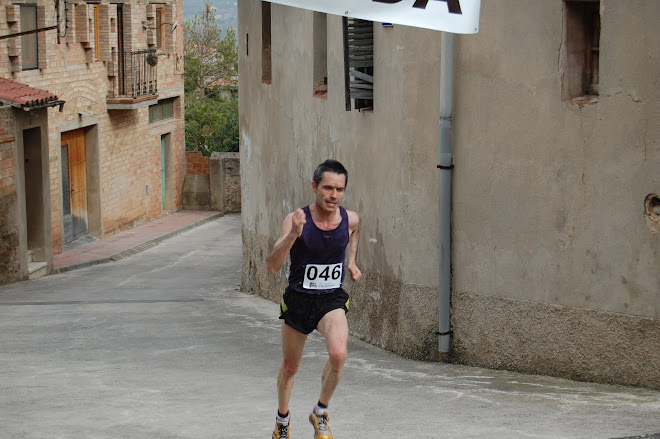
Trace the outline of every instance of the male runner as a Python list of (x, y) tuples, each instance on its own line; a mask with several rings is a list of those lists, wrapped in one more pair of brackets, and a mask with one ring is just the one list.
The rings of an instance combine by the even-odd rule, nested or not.
[(355, 283), (363, 276), (356, 263), (359, 218), (357, 213), (338, 207), (345, 193), (348, 173), (342, 164), (334, 160), (326, 160), (315, 169), (311, 188), (315, 195), (315, 202), (288, 215), (282, 225), (281, 234), (267, 260), (267, 269), (272, 274), (281, 268), (290, 253), (291, 261), (288, 286), (280, 304), (282, 324), (281, 332), (283, 359), (277, 378), (278, 402), (278, 411), (273, 439), (289, 439), (289, 401), (293, 388), (295, 375), (299, 368), (307, 335), (316, 329), (325, 337), (329, 357), (322, 374), (320, 397), (309, 418), (315, 430), (315, 439), (332, 439), (333, 435), (328, 425), (328, 404), (341, 378), (347, 354), (348, 330), (346, 315), (349, 305), (349, 296), (341, 287), (346, 268)]

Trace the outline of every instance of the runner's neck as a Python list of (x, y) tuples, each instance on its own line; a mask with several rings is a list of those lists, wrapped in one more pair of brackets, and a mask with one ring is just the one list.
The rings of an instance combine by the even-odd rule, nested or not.
[(321, 209), (314, 203), (309, 206), (310, 211), (312, 219), (314, 223), (319, 229), (324, 230), (332, 230), (338, 227), (341, 222), (341, 215), (339, 205), (334, 212), (326, 212)]

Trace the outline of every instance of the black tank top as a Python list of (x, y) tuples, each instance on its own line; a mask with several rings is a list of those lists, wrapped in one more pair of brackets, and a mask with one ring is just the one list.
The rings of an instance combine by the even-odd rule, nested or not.
[(349, 234), (348, 215), (346, 209), (340, 207), (341, 222), (337, 228), (329, 231), (321, 230), (314, 224), (309, 206), (305, 206), (303, 210), (306, 216), (306, 223), (300, 236), (296, 240), (290, 251), (291, 264), (289, 278), (289, 288), (301, 292), (312, 294), (330, 293), (341, 287), (345, 272), (345, 255), (346, 247), (349, 241)]

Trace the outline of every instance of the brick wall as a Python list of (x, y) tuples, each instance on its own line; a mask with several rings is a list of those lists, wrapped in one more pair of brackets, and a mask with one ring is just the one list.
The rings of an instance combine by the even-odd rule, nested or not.
[(16, 159), (15, 154), (15, 140), (13, 134), (13, 129), (14, 122), (11, 108), (0, 108), (0, 285), (14, 282), (20, 279), (20, 263), (18, 254), (19, 236), (16, 213), (17, 201), (15, 166)]
[(201, 152), (191, 151), (186, 151), (186, 159), (187, 163), (186, 170), (187, 174), (209, 174), (209, 158), (203, 156)]
[(14, 128), (14, 120), (11, 107), (0, 107), (0, 197), (3, 197), (15, 193), (16, 166)]
[[(107, 110), (106, 96), (118, 80), (107, 58), (111, 48), (116, 47), (117, 25), (111, 21), (117, 17), (115, 4), (100, 4), (100, 60), (95, 59), (93, 38), (85, 44), (73, 28), (68, 30), (69, 34), (58, 44), (56, 31), (40, 32), (47, 45), (45, 69), (13, 72), (8, 60), (8, 41), (13, 39), (0, 40), (0, 76), (49, 91), (66, 101), (62, 113), (56, 108), (48, 109), (51, 218), (53, 253), (60, 253), (63, 247), (60, 139), (62, 132), (82, 128), (88, 132), (93, 131), (98, 148), (99, 163), (87, 165), (97, 167), (100, 180), (102, 237), (104, 237), (152, 220), (181, 208), (183, 180), (185, 176), (185, 164), (182, 67), (180, 62), (183, 26), (178, 26), (174, 33), (165, 32), (172, 40), (168, 51), (158, 51), (158, 99), (181, 96), (175, 100), (174, 118), (149, 124), (148, 107), (126, 110)], [(146, 19), (147, 5), (140, 0), (132, 0), (124, 4), (124, 50), (148, 48), (147, 39), (141, 22)], [(160, 137), (169, 133), (171, 144), (171, 209), (163, 210), (161, 200), (161, 186)], [(37, 0), (38, 5), (45, 7), (48, 22), (55, 22), (53, 3), (47, 0)], [(172, 14), (182, 23), (182, 0), (175, 0), (172, 5)], [(5, 8), (0, 7), (0, 32), (9, 28)]]

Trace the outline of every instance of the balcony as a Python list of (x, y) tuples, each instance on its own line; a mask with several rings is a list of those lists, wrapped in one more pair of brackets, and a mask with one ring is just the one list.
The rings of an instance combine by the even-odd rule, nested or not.
[(157, 103), (157, 71), (158, 57), (155, 49), (142, 50), (118, 52), (113, 50), (110, 61), (107, 65), (108, 69), (108, 75), (111, 80), (107, 98), (107, 110), (130, 110), (148, 106)]

